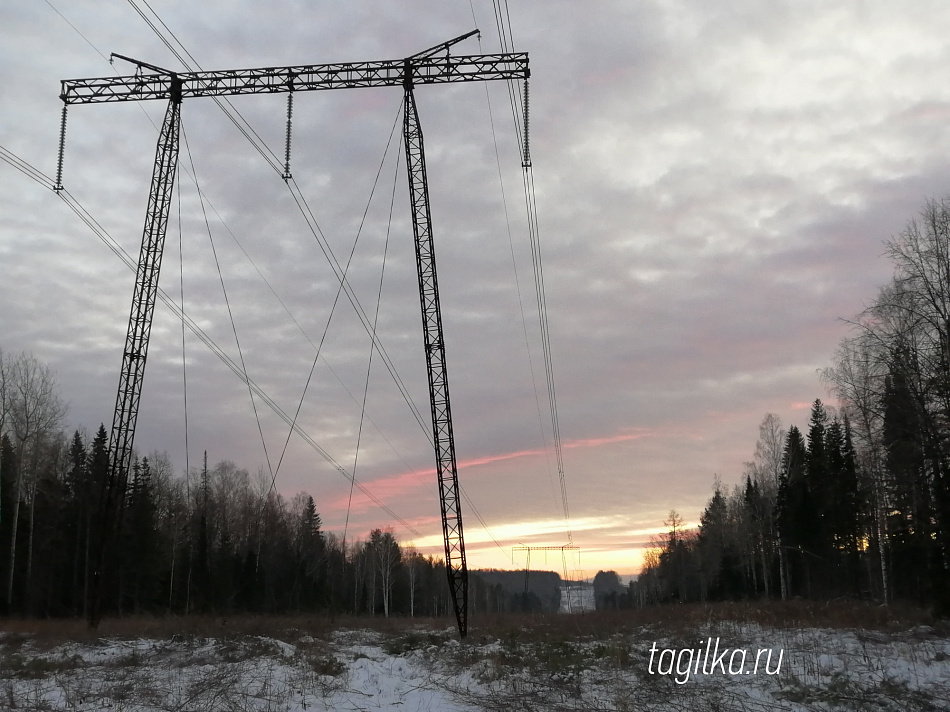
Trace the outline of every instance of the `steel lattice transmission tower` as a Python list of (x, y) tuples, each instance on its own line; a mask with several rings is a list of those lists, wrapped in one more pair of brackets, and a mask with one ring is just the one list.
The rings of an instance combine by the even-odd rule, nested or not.
[(423, 142), (414, 93), (417, 85), (480, 81), (528, 79), (529, 74), (527, 53), (509, 53), (451, 57), (450, 47), (475, 34), (476, 30), (404, 59), (378, 61), (215, 71), (175, 72), (115, 54), (139, 66), (134, 76), (63, 80), (61, 97), (64, 104), (56, 187), (60, 190), (67, 106), (81, 104), (168, 99), (168, 107), (158, 143), (110, 441), (110, 473), (100, 506), (100, 538), (96, 541), (94, 587), (89, 623), (96, 627), (101, 616), (102, 584), (111, 563), (109, 558), (121, 521), (131, 463), (134, 437), (178, 153), (181, 104), (184, 98), (388, 86), (402, 86), (405, 94), (404, 134), (418, 275), (448, 581), (461, 637), (467, 633), (467, 574), (455, 452)]

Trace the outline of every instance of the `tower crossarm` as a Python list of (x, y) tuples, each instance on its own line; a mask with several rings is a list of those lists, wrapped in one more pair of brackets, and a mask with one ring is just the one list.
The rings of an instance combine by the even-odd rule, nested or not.
[[(180, 83), (181, 97), (222, 96), (300, 91), (391, 86), (403, 86), (405, 81), (406, 60), (395, 60), (211, 71), (167, 73), (139, 73), (128, 76), (62, 80), (61, 99), (67, 104), (83, 104), (162, 99), (170, 98), (175, 76)], [(412, 81), (415, 85), (517, 79), (529, 77), (528, 55), (524, 52), (465, 56), (430, 56), (411, 59)]]

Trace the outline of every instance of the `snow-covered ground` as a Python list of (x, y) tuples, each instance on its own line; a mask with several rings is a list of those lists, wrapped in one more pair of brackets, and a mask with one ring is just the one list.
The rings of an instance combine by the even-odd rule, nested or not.
[[(572, 633), (512, 627), (500, 636), (473, 629), (467, 641), (459, 642), (452, 629), (411, 628), (385, 633), (363, 630), (336, 630), (320, 640), (294, 631), (276, 631), (273, 637), (238, 635), (209, 638), (177, 635), (167, 639), (103, 639), (49, 646), (27, 635), (0, 635), (0, 709), (152, 711), (425, 710), (451, 712), (475, 710), (915, 710), (950, 709), (950, 638), (927, 626), (887, 633), (871, 630), (792, 629), (718, 620), (674, 634), (657, 626), (643, 626), (627, 632), (586, 634), (582, 615)], [(740, 673), (737, 659), (730, 675), (728, 657), (714, 664), (713, 640), (724, 650), (746, 650), (749, 663)], [(759, 650), (771, 650), (770, 675), (762, 666), (753, 672), (750, 665)], [(660, 660), (662, 650), (678, 651), (679, 674), (671, 670), (673, 653)]]

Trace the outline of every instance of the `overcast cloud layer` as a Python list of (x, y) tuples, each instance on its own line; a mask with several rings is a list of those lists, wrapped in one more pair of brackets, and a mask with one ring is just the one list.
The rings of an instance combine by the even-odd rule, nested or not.
[[(812, 399), (828, 396), (817, 375), (849, 328), (842, 320), (858, 313), (890, 275), (882, 248), (930, 198), (948, 194), (950, 146), (950, 5), (938, 0), (825, 2), (521, 0), (510, 7), (515, 49), (530, 53), (532, 152), (572, 528), (583, 570), (635, 571), (642, 547), (673, 507), (695, 523), (718, 472), (727, 485), (738, 481), (766, 412), (804, 426)], [(566, 544), (546, 401), (517, 146), (504, 84), (419, 87), (462, 486), (489, 528), (487, 532), (464, 506), (470, 566), (510, 566), (512, 544)], [(208, 98), (184, 102), (180, 195), (168, 234), (161, 284), (195, 320), (235, 361), (237, 331), (248, 373), (286, 412), (294, 414), (337, 292), (332, 272), (283, 182)], [(381, 339), (420, 412), (429, 414), (418, 300), (399, 127), (386, 151), (403, 96), (397, 88), (299, 94), (295, 97), (292, 170), (338, 260), (352, 259), (349, 277), (368, 313), (374, 314), (384, 258), (386, 265), (378, 316)], [(134, 275), (53, 193), (0, 162), (0, 349), (32, 352), (55, 368), (73, 428), (110, 424)], [(334, 3), (152, 0), (151, 6), (205, 70), (401, 58), (480, 26), (483, 35), (455, 48), (457, 55), (497, 52), (492, 2), (419, 0)], [(6, 0), (0, 7), (0, 145), (54, 175), (62, 79), (133, 73), (129, 65), (104, 59), (113, 51), (176, 70), (178, 62), (126, 0)], [(162, 103), (70, 107), (64, 185), (130, 254), (137, 257)], [(430, 554), (442, 550), (431, 448), (377, 354), (373, 360), (356, 472), (358, 480), (419, 532), (413, 534), (357, 492), (351, 504), (350, 532), (389, 526)], [(254, 473), (277, 468), (288, 427), (258, 400), (266, 457), (246, 386), (189, 332), (186, 343), (190, 464), (229, 459)], [(353, 471), (370, 344), (345, 298), (335, 310), (298, 422), (342, 467)], [(179, 472), (185, 468), (181, 325), (162, 305), (156, 312), (136, 444), (138, 451), (167, 450)], [(281, 493), (312, 493), (327, 529), (341, 532), (349, 500), (349, 482), (295, 436), (275, 475)], [(283, 156), (285, 97), (272, 95), (232, 100), (277, 156)], [(219, 274), (193, 175), (203, 191)]]

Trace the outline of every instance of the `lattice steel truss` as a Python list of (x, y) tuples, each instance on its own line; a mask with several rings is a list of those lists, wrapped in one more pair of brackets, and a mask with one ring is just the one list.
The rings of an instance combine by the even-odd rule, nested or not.
[(467, 627), (467, 570), (459, 496), (459, 490), (445, 353), (425, 162), (423, 137), (414, 96), (411, 68), (407, 67), (405, 85), (404, 135), (410, 194), (430, 398), (431, 412), (448, 580), (460, 634), (464, 637)]
[[(297, 91), (394, 86), (402, 85), (405, 78), (405, 60), (382, 61), (199, 72), (177, 72), (183, 98), (287, 92), (291, 86)], [(524, 78), (528, 70), (528, 56), (524, 53), (449, 57), (426, 57), (413, 59), (411, 72), (414, 84), (432, 84)], [(81, 104), (162, 99), (169, 97), (172, 81), (170, 74), (138, 74), (133, 76), (64, 80), (61, 98), (68, 104)]]

